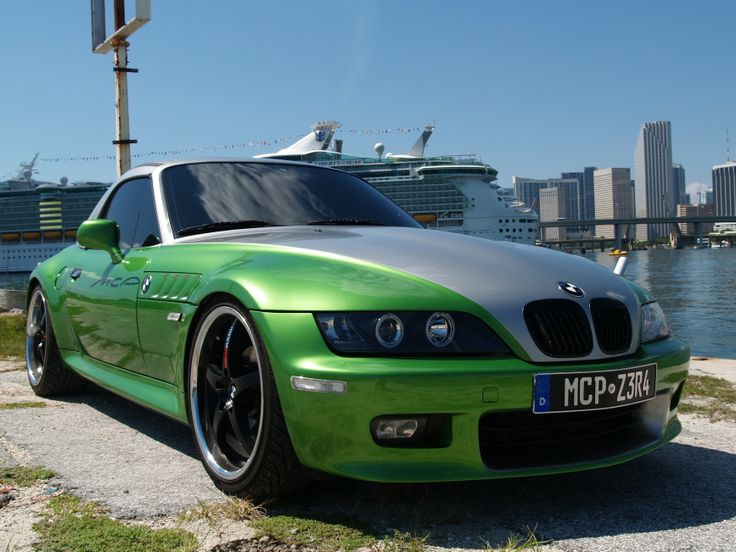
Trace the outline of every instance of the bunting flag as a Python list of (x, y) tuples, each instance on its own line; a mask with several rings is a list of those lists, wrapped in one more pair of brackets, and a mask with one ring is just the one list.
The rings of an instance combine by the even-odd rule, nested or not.
[[(304, 134), (265, 140), (258, 140), (241, 143), (231, 144), (211, 145), (177, 149), (150, 151), (142, 153), (132, 153), (130, 157), (138, 159), (153, 157), (174, 157), (194, 153), (210, 152), (245, 149), (250, 148), (263, 148), (288, 143), (292, 143), (302, 138)], [(380, 135), (394, 133), (399, 133), (403, 134), (420, 132), (424, 129), (418, 127), (408, 128), (362, 129), (336, 129), (335, 134), (360, 135)], [(104, 160), (115, 160), (116, 156), (108, 154), (96, 154), (98, 155), (62, 156), (55, 156), (39, 157), (39, 161), (48, 163), (71, 162), (88, 162)]]

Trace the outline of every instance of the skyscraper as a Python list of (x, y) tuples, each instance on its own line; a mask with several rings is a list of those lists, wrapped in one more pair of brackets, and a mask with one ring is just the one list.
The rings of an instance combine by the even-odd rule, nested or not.
[(559, 215), (569, 220), (580, 220), (580, 214), (579, 203), (580, 195), (580, 181), (577, 177), (571, 178), (560, 178), (538, 179), (523, 178), (514, 176), (512, 179), (514, 187), (514, 191), (517, 198), (536, 211), (541, 214), (539, 205), (540, 199), (540, 191), (543, 189), (558, 188), (565, 197), (565, 212)]
[(680, 164), (673, 164), (673, 176), (672, 180), (673, 186), (673, 193), (676, 204), (685, 204), (689, 203), (687, 200), (685, 173), (684, 167)]
[[(658, 121), (642, 124), (634, 153), (635, 173), (635, 206), (637, 218), (675, 216), (675, 199), (672, 183), (673, 172), (671, 130), (671, 121)], [(649, 224), (637, 226), (636, 240), (651, 241), (668, 236), (670, 224)]]
[(704, 204), (709, 205), (713, 204), (713, 190), (704, 189), (697, 192), (696, 197), (696, 204)]
[[(577, 181), (577, 185), (571, 188), (567, 184), (567, 189), (571, 192), (566, 198), (567, 205), (566, 209), (568, 218), (574, 217), (578, 219), (586, 218), (584, 215), (584, 173), (580, 172), (567, 172), (561, 174), (561, 181)], [(583, 232), (589, 229), (586, 227), (568, 228), (569, 231)], [(573, 193), (577, 195), (574, 198), (572, 195)]]
[[(539, 189), (539, 204), (540, 222), (551, 222), (566, 218), (566, 195), (562, 189), (551, 187)], [(556, 227), (545, 229), (545, 239), (552, 241), (557, 241), (566, 239), (567, 235), (567, 231), (565, 227)]]
[(591, 219), (595, 218), (595, 203), (594, 180), (594, 173), (597, 169), (597, 167), (584, 167), (583, 176), (582, 198), (581, 202), (584, 215), (580, 217), (586, 219)]
[(579, 182), (579, 218), (583, 220), (591, 220), (595, 218), (594, 183), (594, 172), (598, 167), (584, 167), (583, 172), (565, 172), (561, 173), (561, 179), (571, 179), (576, 178)]
[[(630, 170), (626, 168), (607, 168), (594, 171), (595, 197), (595, 219), (633, 218), (633, 200), (631, 186)], [(595, 225), (595, 235), (611, 239), (615, 238), (614, 225)]]
[(714, 166), (712, 171), (714, 214), (718, 216), (725, 216), (734, 215), (736, 218), (736, 162), (728, 161), (726, 164)]

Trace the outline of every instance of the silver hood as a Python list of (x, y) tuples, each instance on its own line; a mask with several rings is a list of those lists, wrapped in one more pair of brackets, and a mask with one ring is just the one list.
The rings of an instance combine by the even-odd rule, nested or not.
[[(569, 359), (546, 356), (535, 344), (527, 328), (522, 308), (531, 301), (542, 299), (572, 299), (579, 303), (588, 316), (591, 332), (595, 337), (589, 305), (592, 298), (610, 298), (623, 302), (628, 308), (632, 324), (632, 343), (628, 351), (615, 356), (632, 354), (638, 347), (640, 324), (639, 306), (635, 294), (622, 278), (611, 271), (589, 260), (543, 248), (475, 238), (447, 232), (419, 229), (383, 227), (284, 227), (221, 232), (180, 239), (176, 242), (230, 242), (271, 244), (337, 254), (381, 265), (412, 274), (450, 289), (481, 305), (513, 334), (534, 362), (608, 359), (612, 356), (602, 352), (595, 341), (591, 355)], [(582, 289), (585, 295), (577, 300), (559, 289), (558, 282), (568, 282)]]

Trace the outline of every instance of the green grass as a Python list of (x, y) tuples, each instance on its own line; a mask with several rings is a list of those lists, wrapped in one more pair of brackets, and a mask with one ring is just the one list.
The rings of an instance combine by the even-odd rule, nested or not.
[(32, 526), (39, 536), (39, 541), (35, 549), (46, 552), (68, 551), (83, 552), (95, 552), (103, 550), (107, 552), (125, 552), (133, 550), (144, 552), (195, 551), (198, 544), (193, 534), (180, 529), (161, 529), (155, 530), (141, 525), (131, 526), (110, 518), (98, 504), (82, 500), (71, 495), (63, 494), (50, 499), (41, 520)]
[(692, 413), (706, 417), (712, 421), (723, 420), (728, 420), (736, 422), (736, 385), (724, 379), (708, 376), (689, 376), (684, 388), (682, 399), (678, 411), (685, 413)]
[(8, 315), (6, 316), (0, 316), (0, 358), (15, 357), (23, 357), (25, 353), (25, 315)]
[(27, 487), (31, 486), (38, 480), (45, 480), (49, 479), (55, 475), (53, 471), (39, 466), (28, 467), (20, 466), (12, 467), (0, 467), (0, 485), (9, 485), (17, 487)]
[(230, 498), (224, 502), (208, 503), (198, 500), (198, 506), (181, 514), (178, 518), (182, 521), (204, 520), (211, 524), (215, 524), (223, 520), (244, 521), (251, 521), (265, 516), (265, 511), (262, 507), (256, 506), (248, 500), (240, 498)]
[[(351, 552), (363, 547), (369, 547), (378, 543), (375, 536), (361, 530), (338, 523), (331, 523), (310, 519), (280, 515), (252, 520), (251, 525), (262, 535), (268, 535), (289, 545), (304, 546), (315, 549), (321, 552), (333, 552), (338, 549), (347, 552)], [(420, 552), (424, 550), (424, 540), (396, 530), (393, 535), (388, 536), (382, 540), (381, 550), (385, 552)]]
[(22, 402), (0, 403), (0, 410), (6, 410), (28, 408), (42, 408), (47, 406), (47, 404), (43, 402), (37, 401), (20, 401)]
[(542, 546), (551, 542), (539, 538), (536, 534), (535, 530), (527, 529), (527, 535), (523, 536), (519, 534), (510, 534), (505, 543), (499, 548), (494, 548), (486, 541), (484, 550), (496, 552), (519, 552), (526, 551), (539, 552)]

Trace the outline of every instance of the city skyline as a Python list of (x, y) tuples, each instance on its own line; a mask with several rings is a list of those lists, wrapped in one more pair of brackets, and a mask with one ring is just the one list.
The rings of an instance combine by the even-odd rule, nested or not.
[[(317, 7), (297, 2), (232, 4), (206, 9), (196, 2), (153, 3), (153, 20), (131, 39), (130, 64), (141, 72), (129, 76), (133, 154), (254, 143), (259, 146), (213, 149), (202, 154), (252, 156), (285, 146), (274, 140), (303, 135), (316, 120), (337, 119), (344, 124), (345, 152), (367, 155), (380, 140), (389, 152), (407, 152), (420, 132), (396, 132), (436, 121), (437, 130), (427, 148), (428, 155), (476, 153), (499, 171), (499, 183), (508, 188), (515, 173), (538, 177), (591, 167), (630, 166), (631, 146), (642, 121), (670, 120), (678, 132), (673, 157), (687, 169), (687, 186), (710, 187), (711, 167), (724, 161), (726, 128), (736, 127), (730, 92), (736, 85), (736, 76), (718, 69), (729, 65), (730, 24), (736, 8), (731, 2), (670, 2), (595, 4), (573, 0), (561, 4), (471, 1), (452, 11), (442, 2), (388, 4), (370, 0), (353, 5), (329, 0)], [(0, 12), (9, 24), (0, 38), (0, 53), (8, 85), (0, 90), (3, 128), (8, 129), (0, 153), (0, 176), (8, 175), (40, 150), (39, 179), (113, 180), (115, 163), (110, 159), (57, 162), (50, 159), (113, 155), (114, 123), (112, 58), (91, 54), (89, 3), (42, 3), (33, 1), (3, 4)], [(674, 40), (672, 30), (688, 23), (689, 40)], [(571, 25), (577, 30), (573, 35), (559, 31)], [(161, 157), (133, 158), (136, 164)], [(718, 86), (712, 85), (712, 74), (719, 72)], [(441, 21), (442, 34), (433, 31)], [(605, 29), (594, 23), (605, 19)]]

